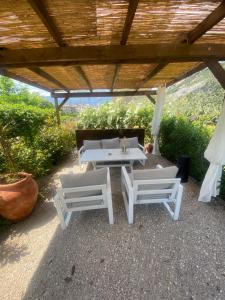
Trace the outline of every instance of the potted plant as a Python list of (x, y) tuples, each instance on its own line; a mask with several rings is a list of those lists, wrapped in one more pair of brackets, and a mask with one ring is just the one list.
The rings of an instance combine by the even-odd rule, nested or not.
[(18, 172), (15, 162), (11, 153), (11, 143), (9, 131), (6, 125), (0, 124), (0, 146), (2, 149), (5, 160), (7, 167), (9, 173), (4, 175), (0, 175), (0, 215), (5, 218), (14, 222), (20, 221), (28, 216), (32, 211), (35, 205), (37, 200), (38, 190), (38, 186), (31, 174), (26, 173), (22, 172)]

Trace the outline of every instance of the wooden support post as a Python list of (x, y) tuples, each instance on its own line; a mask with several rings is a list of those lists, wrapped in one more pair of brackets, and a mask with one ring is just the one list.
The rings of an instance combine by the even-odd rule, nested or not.
[(54, 97), (55, 104), (56, 116), (57, 121), (57, 125), (60, 126), (61, 123), (60, 118), (60, 111), (58, 103), (58, 98), (56, 97)]
[(223, 89), (225, 89), (225, 71), (224, 69), (218, 61), (206, 61), (205, 63), (212, 73), (217, 80), (219, 82)]

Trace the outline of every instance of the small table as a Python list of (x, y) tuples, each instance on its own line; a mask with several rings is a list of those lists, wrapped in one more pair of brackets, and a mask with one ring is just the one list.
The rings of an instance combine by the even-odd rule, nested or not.
[(131, 167), (132, 169), (133, 163), (134, 161), (138, 161), (143, 162), (147, 159), (146, 155), (138, 148), (129, 148), (126, 153), (124, 153), (119, 149), (95, 149), (85, 150), (83, 154), (81, 155), (80, 162), (85, 163), (90, 162), (92, 163), (94, 168), (103, 167), (103, 166), (110, 167), (120, 167), (126, 165)]

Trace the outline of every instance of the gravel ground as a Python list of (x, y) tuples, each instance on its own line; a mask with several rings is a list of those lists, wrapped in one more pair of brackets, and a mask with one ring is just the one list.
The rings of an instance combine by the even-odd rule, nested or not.
[[(148, 300), (169, 299), (225, 299), (225, 206), (223, 201), (217, 200), (210, 204), (197, 203), (199, 189), (192, 179), (184, 185), (184, 193), (180, 220), (176, 222), (172, 220), (161, 205), (135, 206), (135, 217), (133, 225), (128, 225), (120, 190), (120, 173), (119, 169), (112, 169), (111, 174), (115, 225), (110, 227), (106, 210), (84, 212), (74, 216), (67, 230), (62, 231), (51, 200), (50, 192), (57, 185), (59, 170), (52, 178), (48, 177), (49, 183), (46, 194), (48, 199), (39, 204), (30, 218), (23, 222), (14, 226), (10, 232), (1, 237), (0, 251), (0, 290), (1, 300), (28, 299), (72, 299), (80, 300), (89, 299), (144, 299)], [(159, 162), (164, 166), (171, 164), (164, 159), (151, 156), (146, 167), (153, 167)], [(61, 168), (60, 172), (78, 171), (78, 166), (72, 166), (71, 161)]]

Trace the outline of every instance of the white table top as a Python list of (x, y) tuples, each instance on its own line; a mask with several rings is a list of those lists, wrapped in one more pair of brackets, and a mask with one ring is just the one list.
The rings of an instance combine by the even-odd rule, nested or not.
[(129, 161), (142, 160), (146, 160), (147, 158), (143, 152), (138, 148), (129, 148), (126, 153), (122, 153), (121, 149), (97, 149), (85, 150), (85, 151), (82, 155), (80, 161), (83, 162), (89, 162), (118, 161)]

